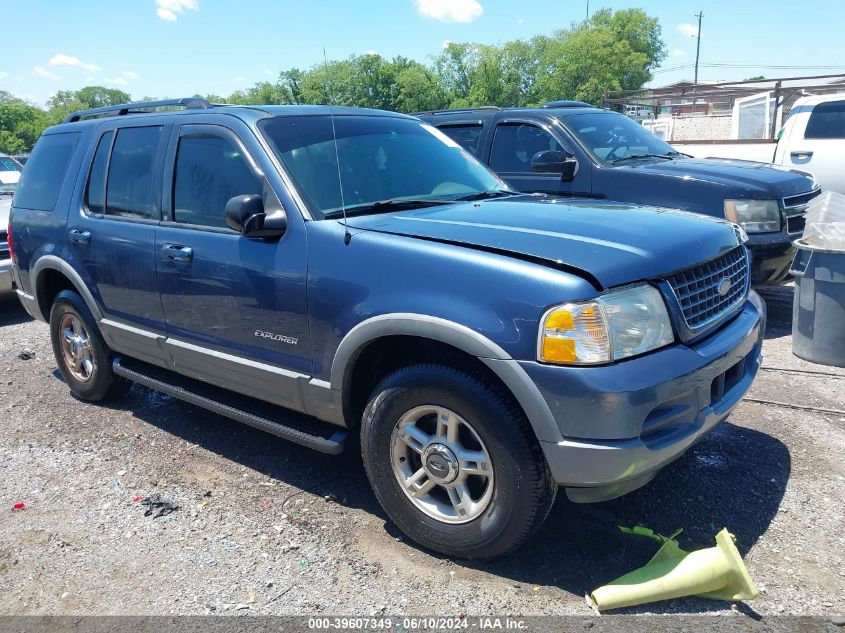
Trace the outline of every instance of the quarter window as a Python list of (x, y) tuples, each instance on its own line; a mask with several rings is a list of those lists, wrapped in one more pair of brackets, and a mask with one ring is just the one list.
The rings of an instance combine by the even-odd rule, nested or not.
[(507, 172), (532, 172), (531, 160), (538, 152), (547, 151), (564, 151), (549, 133), (537, 126), (529, 124), (499, 124), (496, 129), (491, 155), (490, 166), (494, 171)]
[(173, 197), (174, 221), (180, 223), (222, 228), (226, 228), (225, 205), (232, 197), (249, 194), (262, 194), (262, 181), (250, 169), (239, 147), (226, 138), (211, 134), (198, 134), (182, 137), (179, 142), (174, 178)]
[(118, 131), (108, 168), (108, 179), (106, 189), (106, 215), (148, 219), (157, 219), (157, 206), (155, 202), (155, 181), (154, 166), (162, 134), (162, 126), (122, 128)]
[(104, 213), (105, 205), (105, 199), (106, 177), (108, 162), (108, 157), (114, 132), (109, 130), (101, 138), (97, 147), (92, 164), (87, 185), (86, 202), (88, 210), (90, 213), (100, 214)]
[(810, 139), (841, 139), (845, 138), (845, 101), (837, 101), (820, 104), (813, 107), (807, 126), (805, 134), (805, 138)]
[(37, 143), (28, 162), (25, 172), (22, 176), (13, 201), (16, 207), (45, 211), (52, 211), (55, 206), (71, 160), (79, 140), (80, 133), (46, 134)]

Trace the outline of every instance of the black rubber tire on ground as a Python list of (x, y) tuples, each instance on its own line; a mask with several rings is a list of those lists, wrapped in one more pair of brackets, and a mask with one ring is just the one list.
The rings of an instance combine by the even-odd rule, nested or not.
[[(52, 305), (50, 315), (50, 334), (53, 351), (58, 367), (64, 380), (74, 395), (83, 400), (95, 402), (114, 400), (126, 394), (132, 386), (132, 382), (113, 373), (112, 364), (114, 355), (104, 341), (94, 318), (81, 296), (74, 291), (64, 290), (57, 295)], [(67, 366), (61, 350), (61, 333), (60, 328), (62, 317), (68, 313), (72, 313), (82, 321), (90, 342), (94, 369), (89, 379), (83, 382), (75, 378)]]
[[(364, 465), (370, 482), (381, 505), (390, 518), (405, 534), (424, 547), (456, 558), (481, 559), (504, 555), (519, 547), (544, 521), (554, 501), (557, 488), (535, 436), (522, 410), (502, 388), (486, 384), (463, 371), (439, 365), (416, 365), (401, 369), (387, 376), (375, 389), (363, 415), (361, 431), (361, 447)], [(480, 516), (468, 523), (448, 524), (427, 515), (413, 505), (401, 488), (391, 466), (391, 438), (395, 425), (407, 411), (424, 404), (447, 407), (471, 423), (486, 446), (492, 460), (495, 486), (491, 502)]]

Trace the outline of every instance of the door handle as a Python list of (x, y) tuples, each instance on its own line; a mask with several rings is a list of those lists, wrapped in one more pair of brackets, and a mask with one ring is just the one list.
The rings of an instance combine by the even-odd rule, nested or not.
[(69, 239), (72, 244), (89, 244), (91, 240), (91, 232), (86, 230), (76, 229), (72, 229), (69, 233)]
[(166, 244), (162, 249), (164, 256), (174, 261), (181, 262), (191, 262), (193, 255), (193, 250), (192, 248), (174, 244)]
[(792, 158), (803, 159), (810, 159), (813, 155), (813, 151), (802, 151), (792, 151), (790, 155)]

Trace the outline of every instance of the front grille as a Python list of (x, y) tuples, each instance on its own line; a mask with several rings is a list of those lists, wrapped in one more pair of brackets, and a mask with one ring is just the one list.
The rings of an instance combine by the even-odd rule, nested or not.
[(821, 189), (816, 189), (812, 191), (799, 195), (787, 197), (782, 200), (784, 217), (785, 215), (787, 233), (791, 236), (795, 236), (803, 234), (806, 219), (805, 216), (808, 205), (810, 201), (821, 193)]
[(0, 260), (10, 259), (10, 252), (8, 247), (7, 238), (7, 232), (3, 229), (0, 233)]
[[(749, 263), (745, 248), (740, 246), (720, 257), (666, 277), (677, 299), (687, 326), (692, 332), (700, 330), (730, 312), (747, 295), (749, 279)], [(725, 279), (730, 281), (729, 289), (724, 295), (720, 294), (719, 289)]]

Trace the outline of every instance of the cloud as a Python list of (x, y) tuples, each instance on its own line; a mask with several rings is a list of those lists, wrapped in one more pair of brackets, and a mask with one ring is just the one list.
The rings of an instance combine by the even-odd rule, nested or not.
[(365, 55), (370, 56), (379, 56), (379, 53), (375, 51), (371, 50), (367, 50), (369, 51), (366, 51)]
[(9, 73), (2, 71), (0, 71), (0, 80), (5, 79), (9, 77)]
[(265, 69), (264, 72), (265, 75), (272, 76), (274, 75), (273, 71), (269, 70), (270, 69)]
[(241, 82), (246, 81), (246, 77), (241, 75), (234, 77), (235, 82), (236, 81)]
[(447, 39), (448, 40), (444, 40), (442, 46), (443, 49), (447, 49), (453, 42)]
[(419, 13), (427, 18), (443, 22), (471, 23), (480, 17), (483, 12), (483, 8), (477, 0), (412, 0), (414, 5)]
[(140, 78), (140, 76), (136, 73), (132, 71), (123, 71), (121, 74), (128, 79), (132, 80), (136, 80)]
[(128, 81), (125, 78), (121, 77), (109, 78), (111, 77), (104, 77), (104, 82), (108, 84), (115, 85), (119, 85), (123, 86), (128, 85)]
[(682, 57), (686, 56), (686, 52), (680, 49), (675, 48), (677, 49), (673, 49), (671, 53), (671, 57)]
[(39, 77), (47, 79), (56, 80), (60, 79), (60, 77), (41, 66), (35, 66), (33, 69), (33, 73)]
[(91, 63), (86, 63), (82, 61), (77, 57), (61, 53), (55, 55), (49, 60), (49, 64), (55, 66), (72, 66), (79, 67), (90, 72), (100, 71), (100, 67)]
[(162, 19), (168, 21), (177, 21), (178, 14), (182, 14), (186, 10), (191, 10), (195, 11), (199, 9), (199, 5), (198, 0), (155, 0), (157, 8), (157, 16)]
[(516, 21), (517, 24), (521, 25), (524, 23), (524, 19), (522, 17), (518, 17)]
[(676, 26), (678, 32), (679, 32), (686, 37), (694, 38), (698, 36), (698, 29), (695, 25), (687, 23), (683, 23)]

